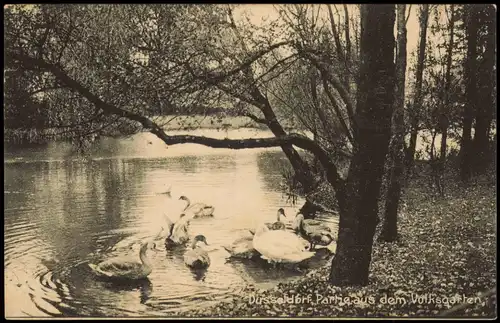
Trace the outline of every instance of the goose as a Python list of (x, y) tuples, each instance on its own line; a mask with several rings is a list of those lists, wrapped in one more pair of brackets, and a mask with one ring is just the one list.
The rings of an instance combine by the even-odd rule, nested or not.
[(309, 250), (314, 250), (317, 245), (327, 246), (336, 239), (331, 232), (330, 228), (324, 226), (321, 222), (313, 220), (305, 220), (303, 215), (300, 213), (298, 213), (295, 219), (294, 224), (294, 231), (311, 244)]
[(152, 242), (144, 242), (141, 247), (139, 254), (140, 262), (133, 258), (127, 257), (114, 257), (103, 261), (98, 264), (87, 264), (95, 274), (100, 277), (109, 279), (128, 280), (136, 280), (145, 279), (152, 271), (151, 263), (147, 255), (147, 251), (151, 249), (155, 251), (156, 244)]
[(209, 217), (213, 216), (214, 208), (213, 206), (210, 206), (203, 203), (196, 203), (192, 205), (190, 199), (183, 195), (179, 197), (179, 200), (183, 200), (187, 202), (187, 204), (183, 211), (183, 212), (190, 211), (194, 216), (192, 217)]
[(201, 242), (208, 246), (205, 236), (201, 235), (197, 235), (194, 239), (190, 250), (186, 251), (184, 255), (184, 263), (189, 267), (193, 269), (204, 269), (210, 266), (210, 258), (207, 251), (198, 245), (200, 241)]
[(266, 259), (270, 262), (279, 263), (288, 263), (295, 264), (314, 256), (314, 252), (307, 251), (305, 246), (300, 237), (289, 231), (277, 230), (271, 230), (265, 225), (258, 228), (253, 238), (253, 247), (261, 254), (261, 258)]
[(243, 237), (237, 239), (230, 245), (226, 246), (222, 246), (233, 258), (250, 259), (260, 255), (253, 247), (253, 233), (251, 236)]

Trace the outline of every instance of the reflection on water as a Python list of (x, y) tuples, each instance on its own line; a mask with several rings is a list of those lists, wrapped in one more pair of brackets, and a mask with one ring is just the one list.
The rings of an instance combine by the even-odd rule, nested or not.
[[(263, 262), (227, 261), (228, 253), (220, 246), (232, 242), (260, 223), (274, 220), (277, 208), (284, 207), (287, 214), (295, 214), (298, 206), (287, 205), (278, 189), (281, 179), (280, 166), (286, 161), (279, 149), (225, 150), (193, 145), (166, 146), (151, 135), (146, 133), (122, 140), (105, 138), (92, 150), (90, 159), (77, 158), (71, 154), (71, 147), (65, 143), (52, 143), (43, 147), (5, 151), (4, 216), (6, 316), (160, 316), (166, 313), (206, 306), (229, 297), (249, 283), (265, 288), (302, 275), (291, 270), (272, 270)], [(204, 271), (191, 271), (183, 263), (183, 250), (150, 252), (153, 273), (144, 281), (118, 285), (96, 279), (90, 272), (89, 263), (96, 263), (112, 256), (138, 256), (140, 242), (157, 234), (165, 223), (164, 214), (176, 220), (185, 203), (177, 199), (184, 194), (194, 202), (203, 202), (215, 206), (214, 219), (194, 219), (190, 226), (190, 235), (204, 234), (210, 244), (211, 267)], [(265, 132), (234, 131), (229, 133), (229, 137), (268, 136)], [(204, 136), (226, 136), (220, 133), (204, 131)], [(170, 185), (172, 189), (172, 197), (162, 194)], [(336, 227), (336, 219), (328, 220)]]

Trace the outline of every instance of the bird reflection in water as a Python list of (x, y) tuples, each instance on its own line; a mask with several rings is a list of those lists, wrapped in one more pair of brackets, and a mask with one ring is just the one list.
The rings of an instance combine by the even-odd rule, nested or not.
[(192, 273), (195, 280), (200, 281), (205, 281), (206, 274), (207, 270), (206, 268), (202, 268), (200, 269), (190, 269)]
[(126, 291), (131, 291), (140, 290), (140, 303), (143, 304), (148, 300), (153, 290), (153, 286), (151, 282), (148, 278), (138, 280), (130, 281), (115, 281), (107, 282), (105, 286), (108, 289), (115, 292)]

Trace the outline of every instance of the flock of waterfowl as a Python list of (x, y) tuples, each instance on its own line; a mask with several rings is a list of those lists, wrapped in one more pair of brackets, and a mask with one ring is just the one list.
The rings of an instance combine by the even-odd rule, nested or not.
[[(314, 256), (318, 245), (327, 246), (335, 240), (330, 228), (319, 221), (307, 219), (300, 213), (295, 216), (289, 231), (281, 218), (286, 217), (283, 207), (277, 211), (277, 218), (275, 222), (261, 224), (255, 230), (249, 229), (249, 235), (236, 240), (230, 245), (222, 246), (230, 255), (230, 257), (248, 259), (262, 258), (275, 265), (280, 264), (297, 264)], [(193, 269), (205, 269), (210, 266), (211, 262), (209, 254), (202, 246), (208, 245), (205, 235), (196, 235), (193, 239), (189, 233), (189, 226), (191, 219), (213, 217), (214, 207), (201, 203), (192, 204), (186, 196), (181, 196), (178, 200), (184, 200), (187, 204), (176, 221), (172, 222), (170, 218), (165, 215), (166, 225), (156, 237), (142, 244), (140, 249), (139, 256), (140, 261), (134, 258), (124, 257), (116, 257), (105, 260), (97, 264), (88, 264), (92, 271), (101, 278), (128, 280), (145, 279), (152, 271), (152, 266), (147, 254), (147, 250), (157, 250), (157, 240), (163, 238), (166, 250), (170, 250), (179, 246), (188, 246), (191, 240), (190, 248), (185, 251), (183, 257), (185, 265)], [(165, 193), (171, 197), (170, 190)]]

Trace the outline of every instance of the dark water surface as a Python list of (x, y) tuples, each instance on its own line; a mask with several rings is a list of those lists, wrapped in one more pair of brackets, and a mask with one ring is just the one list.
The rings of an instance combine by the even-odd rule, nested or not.
[[(43, 147), (19, 148), (5, 151), (4, 207), (5, 285), (6, 316), (160, 316), (166, 313), (211, 305), (215, 302), (229, 298), (248, 283), (264, 288), (299, 277), (300, 273), (287, 270), (271, 270), (259, 263), (227, 262), (228, 253), (219, 246), (230, 243), (261, 223), (274, 221), (277, 208), (284, 207), (290, 221), (302, 203), (290, 205), (279, 189), (282, 178), (280, 168), (287, 163), (280, 149), (225, 150), (187, 144), (167, 147), (151, 134), (140, 134), (127, 139), (103, 139), (92, 149), (90, 158), (82, 159), (71, 154), (71, 147), (66, 143), (53, 143)], [(207, 237), (212, 264), (206, 272), (196, 274), (185, 268), (182, 257), (183, 250), (150, 252), (154, 270), (147, 281), (119, 286), (96, 280), (88, 268), (88, 263), (95, 263), (110, 256), (137, 255), (141, 242), (157, 234), (165, 223), (163, 213), (175, 220), (185, 204), (177, 199), (181, 195), (186, 195), (194, 202), (203, 202), (215, 206), (214, 219), (194, 219), (190, 226), (190, 235), (203, 234)], [(265, 131), (247, 130), (229, 131), (229, 137), (269, 136)], [(204, 130), (198, 134), (215, 137), (227, 134)], [(172, 186), (172, 199), (161, 193)], [(334, 228), (337, 224), (336, 219), (327, 219)]]

